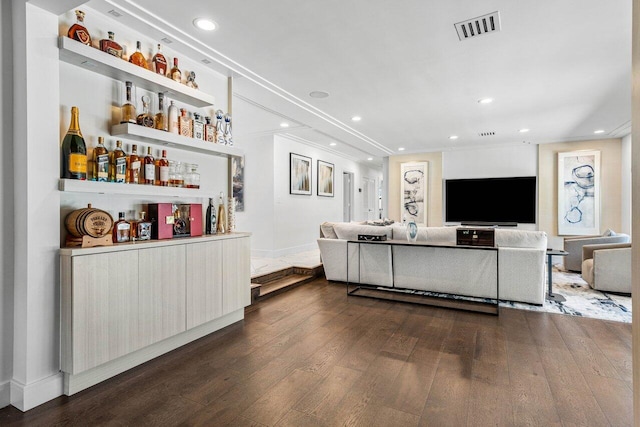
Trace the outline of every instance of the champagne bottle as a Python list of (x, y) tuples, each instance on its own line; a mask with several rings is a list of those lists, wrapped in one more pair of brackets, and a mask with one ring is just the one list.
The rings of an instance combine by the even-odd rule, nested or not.
[(79, 111), (76, 106), (72, 106), (71, 111), (71, 119), (68, 131), (63, 140), (61, 150), (61, 177), (64, 178), (86, 180), (87, 174), (87, 153), (85, 141), (81, 133), (79, 125)]
[(209, 205), (206, 211), (206, 216), (205, 233), (209, 235), (212, 234), (216, 234), (217, 230), (216, 215), (216, 209), (214, 205), (213, 198), (209, 198)]

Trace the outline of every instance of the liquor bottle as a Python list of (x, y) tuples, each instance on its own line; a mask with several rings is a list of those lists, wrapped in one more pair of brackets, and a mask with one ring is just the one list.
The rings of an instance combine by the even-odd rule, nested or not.
[(222, 234), (226, 232), (226, 217), (223, 192), (221, 192), (219, 198), (218, 212), (217, 219), (217, 225), (216, 227), (217, 233), (222, 233)]
[(179, 68), (178, 67), (178, 58), (174, 56), (173, 62), (174, 64), (170, 71), (169, 76), (171, 79), (180, 83), (182, 82), (182, 74)]
[(139, 157), (137, 154), (137, 145), (133, 144), (131, 153), (128, 157), (128, 163), (127, 170), (128, 182), (131, 184), (140, 184), (140, 176), (141, 162)]
[(158, 111), (155, 116), (154, 125), (155, 129), (164, 130), (162, 131), (167, 131), (168, 129), (167, 117), (164, 111), (164, 93), (160, 92), (158, 95)]
[(114, 32), (110, 31), (108, 33), (108, 39), (104, 39), (100, 41), (100, 50), (110, 54), (119, 58), (122, 58), (123, 54), (123, 49), (121, 45), (114, 41)]
[(205, 117), (206, 124), (205, 125), (205, 140), (208, 142), (215, 142), (215, 127), (211, 122), (211, 117), (207, 116), (208, 117)]
[(169, 186), (169, 162), (166, 157), (166, 150), (162, 150), (162, 158), (156, 159), (155, 164), (155, 185), (160, 186)]
[(113, 224), (113, 243), (121, 243), (129, 241), (130, 239), (131, 224), (125, 220), (125, 212), (119, 212), (119, 220)]
[(161, 46), (159, 43), (157, 46), (158, 49), (152, 59), (153, 69), (156, 73), (161, 75), (166, 76), (167, 66), (167, 61), (165, 57), (161, 51)]
[(143, 107), (143, 112), (137, 116), (136, 122), (137, 124), (145, 127), (149, 127), (154, 128), (154, 120), (151, 114), (149, 109), (150, 105), (150, 98), (144, 94), (141, 99)]
[(140, 218), (137, 222), (137, 236), (138, 240), (151, 240), (151, 228), (152, 224), (151, 221), (145, 219), (146, 212), (143, 211), (139, 212)]
[(192, 134), (195, 139), (204, 140), (204, 122), (201, 117), (202, 116), (198, 113), (194, 113), (193, 128), (193, 132)]
[(155, 164), (154, 159), (152, 155), (151, 147), (148, 147), (147, 154), (144, 158), (144, 184), (149, 185), (154, 185), (155, 181)]
[(168, 132), (178, 134), (180, 133), (179, 128), (179, 123), (178, 116), (179, 118), (178, 110), (177, 106), (175, 106), (172, 100), (168, 109)]
[(137, 40), (136, 45), (136, 52), (135, 52), (130, 56), (129, 61), (130, 62), (143, 68), (148, 69), (149, 69), (149, 67), (146, 59), (142, 53), (141, 50), (141, 42)]
[(181, 114), (178, 118), (179, 134), (186, 137), (192, 137), (192, 120), (187, 115), (187, 110), (183, 108), (180, 110)]
[(213, 202), (213, 198), (209, 198), (209, 204), (206, 211), (205, 223), (205, 233), (209, 235), (212, 234), (216, 234), (217, 230), (216, 215), (216, 209)]
[(107, 182), (109, 173), (109, 155), (108, 151), (104, 145), (104, 137), (98, 137), (98, 144), (93, 150), (93, 180), (96, 180), (100, 182)]
[(85, 13), (79, 10), (75, 10), (76, 18), (76, 23), (72, 25), (69, 29), (68, 33), (68, 37), (87, 45), (91, 46), (92, 42), (91, 37), (88, 31), (84, 25), (84, 19)]
[(119, 139), (116, 143), (116, 147), (109, 155), (109, 181), (117, 183), (124, 183), (126, 174), (126, 155), (122, 148), (122, 143)]
[(69, 128), (62, 142), (61, 151), (61, 177), (73, 179), (86, 180), (87, 172), (87, 158), (86, 145), (81, 133), (79, 125), (79, 111), (76, 106), (72, 106), (71, 111), (71, 119)]
[(125, 82), (126, 90), (125, 95), (126, 99), (125, 103), (121, 106), (122, 114), (121, 123), (136, 123), (136, 108), (132, 101), (132, 82), (128, 81)]

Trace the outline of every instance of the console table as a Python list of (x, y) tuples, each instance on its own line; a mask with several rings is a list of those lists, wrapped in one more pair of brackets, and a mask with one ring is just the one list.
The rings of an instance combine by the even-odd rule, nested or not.
[(568, 252), (563, 250), (547, 249), (547, 260), (548, 282), (548, 288), (547, 299), (551, 301), (560, 302), (566, 301), (565, 297), (559, 294), (554, 294), (552, 288), (552, 271), (553, 267), (552, 262), (552, 256), (567, 256)]
[[(423, 242), (410, 242), (402, 240), (372, 241), (351, 240), (347, 242), (347, 294), (351, 296), (361, 296), (466, 310), (499, 315), (499, 271), (498, 248), (490, 246), (436, 245)], [(363, 245), (389, 246), (390, 254), (391, 282), (385, 285), (362, 283)], [(425, 252), (442, 258), (446, 262), (439, 262), (431, 257), (425, 257), (424, 261), (433, 263), (434, 277), (413, 277), (405, 259), (397, 258), (395, 252), (408, 247), (414, 252)], [(480, 284), (486, 285), (495, 279), (495, 298), (473, 295), (473, 288)], [(432, 285), (435, 277), (437, 281), (446, 278), (446, 282), (454, 281), (457, 292), (447, 292), (440, 289), (430, 289), (430, 281)], [(357, 273), (358, 283), (350, 279), (349, 269), (350, 247), (357, 250), (358, 267), (352, 273)], [(453, 258), (461, 258), (459, 251), (474, 251), (468, 253), (471, 263), (467, 264), (450, 262)], [(480, 261), (482, 268), (472, 269), (475, 261)], [(478, 279), (478, 284), (473, 278), (474, 273)], [(458, 292), (461, 288), (470, 292)], [(465, 298), (475, 298), (478, 300), (460, 299)]]

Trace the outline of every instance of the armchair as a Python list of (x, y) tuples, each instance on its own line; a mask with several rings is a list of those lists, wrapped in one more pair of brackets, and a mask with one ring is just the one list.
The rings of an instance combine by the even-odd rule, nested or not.
[(583, 250), (582, 277), (589, 284), (591, 288), (603, 291), (626, 293), (631, 293), (631, 243), (626, 243), (622, 244), (584, 245)]
[(623, 243), (630, 243), (630, 237), (625, 234), (614, 234), (616, 235), (567, 238), (564, 239), (564, 250), (568, 252), (568, 254), (564, 260), (564, 265), (566, 270), (578, 272), (582, 272), (583, 252), (583, 247), (586, 245)]

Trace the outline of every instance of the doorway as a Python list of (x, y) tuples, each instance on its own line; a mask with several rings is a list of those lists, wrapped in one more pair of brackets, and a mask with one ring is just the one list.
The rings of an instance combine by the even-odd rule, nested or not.
[(352, 219), (352, 211), (354, 194), (353, 187), (354, 178), (353, 177), (353, 173), (349, 172), (343, 172), (343, 222), (350, 222)]
[(363, 215), (366, 220), (374, 220), (376, 216), (376, 193), (375, 180), (367, 177), (363, 177), (363, 203), (362, 201), (363, 209)]

